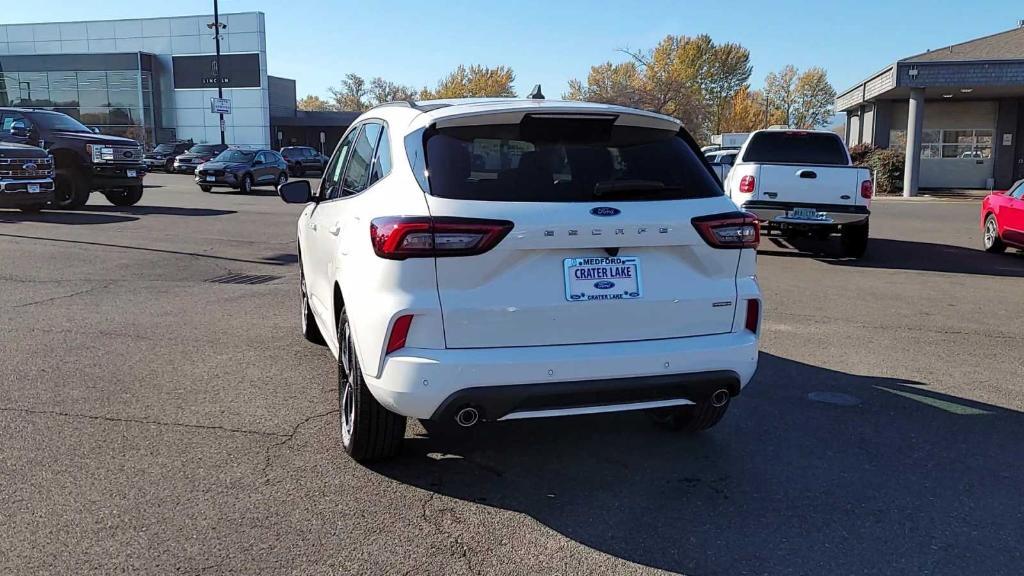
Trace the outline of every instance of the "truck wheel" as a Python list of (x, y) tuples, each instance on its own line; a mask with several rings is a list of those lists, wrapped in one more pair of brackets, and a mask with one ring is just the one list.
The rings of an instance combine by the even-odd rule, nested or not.
[(843, 257), (860, 258), (865, 254), (867, 248), (869, 235), (869, 224), (865, 219), (864, 223), (843, 225), (841, 229), (841, 250)]
[(133, 186), (120, 190), (112, 190), (103, 193), (111, 204), (121, 207), (133, 206), (141, 200), (143, 193), (143, 186)]
[(355, 350), (347, 315), (343, 311), (339, 326), (338, 340), (339, 344), (338, 383), (340, 431), (343, 449), (358, 463), (391, 458), (399, 452), (404, 436), (406, 421), (405, 417), (391, 412), (380, 405), (367, 388)]
[(310, 342), (321, 345), (326, 344), (320, 331), (308, 301), (307, 289), (303, 270), (300, 261), (300, 267), (299, 271), (300, 277), (301, 309), (301, 327), (304, 338)]
[(985, 251), (991, 253), (1001, 253), (1006, 250), (1006, 246), (1001, 239), (999, 235), (997, 222), (993, 214), (989, 214), (986, 218), (985, 222), (983, 238), (983, 243)]
[(714, 406), (711, 401), (705, 401), (692, 405), (655, 409), (648, 411), (649, 418), (659, 427), (674, 431), (697, 432), (711, 428), (723, 418), (730, 404), (729, 399), (722, 406)]
[(18, 207), (22, 212), (32, 214), (40, 213), (44, 209), (46, 205), (45, 203), (40, 203), (36, 204), (31, 204)]
[(200, 185), (200, 189), (204, 192), (211, 192), (212, 188), (212, 186), (204, 185)]
[(54, 177), (55, 193), (53, 203), (56, 208), (67, 210), (79, 209), (87, 203), (90, 191), (85, 185), (84, 178), (79, 171), (71, 168), (57, 168)]

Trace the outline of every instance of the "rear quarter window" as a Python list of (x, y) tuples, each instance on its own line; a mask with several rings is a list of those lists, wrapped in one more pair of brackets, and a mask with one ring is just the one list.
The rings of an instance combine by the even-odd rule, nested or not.
[(425, 137), (425, 154), (431, 195), (445, 198), (510, 202), (592, 202), (604, 200), (631, 201), (703, 198), (721, 195), (721, 190), (698, 156), (675, 131), (614, 125), (613, 120), (528, 118), (519, 124), (501, 124), (445, 128), (428, 131)]
[(838, 136), (828, 133), (798, 131), (759, 132), (751, 136), (743, 156), (743, 162), (765, 163), (832, 165), (848, 165), (849, 161), (845, 146)]

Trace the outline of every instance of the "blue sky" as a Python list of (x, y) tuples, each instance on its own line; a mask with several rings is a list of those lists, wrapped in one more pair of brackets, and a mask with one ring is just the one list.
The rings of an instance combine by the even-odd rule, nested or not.
[[(517, 88), (522, 95), (538, 82), (550, 98), (562, 94), (570, 77), (585, 78), (591, 64), (624, 58), (616, 48), (649, 48), (667, 34), (709, 34), (716, 42), (739, 42), (751, 51), (754, 70), (751, 83), (759, 87), (766, 73), (791, 63), (801, 68), (823, 66), (838, 91), (846, 88), (895, 59), (1014, 27), (1024, 13), (1020, 0), (991, 0), (943, 8), (933, 0), (869, 0), (828, 2), (801, 0), (746, 1), (518, 0), (514, 2), (470, 2), (466, 0), (361, 2), (338, 0), (220, 0), (221, 12), (262, 11), (266, 14), (270, 74), (296, 78), (298, 93), (324, 95), (348, 71), (421, 87), (430, 84), (459, 64), (511, 65), (517, 75)], [(52, 15), (54, 21), (185, 15), (212, 12), (212, 0), (109, 0), (89, 2), (78, 0), (41, 0), (37, 2), (4, 1), (0, 23), (39, 22), (42, 15)]]

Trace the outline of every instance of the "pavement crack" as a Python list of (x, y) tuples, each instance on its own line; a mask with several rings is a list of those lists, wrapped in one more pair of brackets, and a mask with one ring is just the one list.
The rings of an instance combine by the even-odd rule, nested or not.
[[(458, 548), (458, 556), (464, 563), (468, 572), (474, 575), (479, 574), (474, 567), (469, 548), (458, 535), (453, 533), (448, 530), (436, 519), (429, 513), (428, 509), (438, 494), (431, 491), (421, 505), (421, 516), (424, 522), (434, 530), (446, 538)], [(454, 513), (451, 508), (444, 508), (437, 511), (439, 513), (449, 512)]]
[(0, 412), (21, 413), (26, 414), (63, 417), (74, 419), (82, 419), (114, 423), (128, 423), (152, 425), (200, 430), (207, 430), (241, 434), (274, 437), (284, 437), (284, 434), (214, 425), (192, 424), (130, 418), (113, 417), (47, 410), (39, 410), (24, 408), (0, 407)]
[(20, 308), (54, 301), (73, 297), (91, 292), (97, 290), (109, 287), (110, 283), (95, 286), (68, 294), (53, 297), (12, 306), (10, 308)]
[(271, 451), (276, 448), (283, 446), (291, 441), (302, 427), (311, 421), (338, 413), (339, 409), (334, 409), (326, 412), (312, 415), (297, 423), (289, 434), (279, 434), (275, 435), (283, 438), (281, 441), (268, 445), (265, 450), (264, 464), (262, 473), (265, 483), (269, 483), (269, 476), (268, 476), (272, 461)]

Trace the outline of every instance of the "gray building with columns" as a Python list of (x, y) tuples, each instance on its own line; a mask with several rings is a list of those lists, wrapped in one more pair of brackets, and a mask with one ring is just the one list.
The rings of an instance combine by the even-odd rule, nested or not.
[(1024, 145), (1019, 141), (1024, 135), (1024, 24), (1014, 29), (951, 46), (929, 51), (897, 61), (837, 97), (836, 110), (847, 114), (846, 139), (850, 146), (866, 143), (881, 147), (897, 147), (907, 151), (907, 166), (904, 181), (904, 195), (913, 195), (921, 188), (988, 188), (1005, 189), (1018, 179), (1024, 178)]

